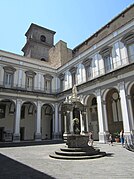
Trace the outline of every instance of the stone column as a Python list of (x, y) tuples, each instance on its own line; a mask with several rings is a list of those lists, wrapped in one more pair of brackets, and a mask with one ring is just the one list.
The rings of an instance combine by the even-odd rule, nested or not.
[(67, 119), (66, 117), (67, 121), (67, 124), (66, 122), (67, 126), (67, 133), (70, 133), (70, 111), (67, 111), (66, 114)]
[(65, 111), (64, 114), (64, 133), (67, 134), (67, 117)]
[(99, 88), (97, 91), (96, 89), (97, 100), (97, 104), (98, 114), (99, 128), (99, 142), (104, 143), (106, 143), (106, 139), (105, 128), (104, 117), (103, 112), (103, 108), (101, 96), (101, 92)]
[(36, 141), (40, 141), (41, 139), (41, 109), (42, 103), (39, 101), (37, 101), (37, 112), (36, 125), (35, 124), (36, 128), (35, 135), (35, 139)]
[(73, 133), (73, 113), (74, 112), (70, 111), (70, 133)]
[(58, 103), (55, 103), (55, 115), (53, 116), (55, 116), (54, 120), (55, 118), (55, 122), (54, 125), (55, 123), (54, 128), (54, 139), (60, 138), (59, 137), (59, 122), (58, 113), (59, 115), (58, 110)]
[(82, 132), (87, 133), (87, 125), (86, 116), (86, 112), (83, 112), (82, 115), (83, 122), (84, 130), (84, 131)]
[(62, 138), (62, 132), (61, 129), (62, 131), (61, 126), (61, 121), (62, 123), (61, 118), (61, 111), (59, 111), (59, 138)]
[(107, 114), (106, 105), (106, 101), (103, 101), (102, 104), (103, 104), (104, 118), (105, 132), (107, 140), (108, 142), (109, 134), (108, 123), (107, 118)]
[(82, 134), (84, 130), (83, 119), (82, 110), (80, 113), (80, 133)]
[(129, 96), (127, 96), (128, 102), (128, 106), (130, 118), (131, 132), (132, 142), (134, 145), (134, 121), (133, 117), (132, 104), (132, 98), (129, 94)]
[(22, 100), (21, 99), (17, 99), (16, 102), (16, 108), (15, 119), (14, 132), (13, 137), (13, 141), (17, 142), (20, 141), (20, 123), (21, 109)]
[(130, 142), (131, 140), (131, 128), (129, 118), (127, 102), (126, 98), (125, 85), (124, 81), (119, 83), (119, 87), (121, 102), (122, 115), (123, 119), (124, 132), (125, 138), (129, 139)]

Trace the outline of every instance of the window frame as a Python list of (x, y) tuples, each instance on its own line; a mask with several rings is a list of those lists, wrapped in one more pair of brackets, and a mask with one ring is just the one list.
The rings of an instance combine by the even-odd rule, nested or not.
[(13, 87), (14, 79), (14, 74), (16, 70), (16, 69), (11, 66), (5, 66), (4, 68), (3, 66), (4, 72), (4, 76), (3, 85), (8, 88), (9, 88)]
[[(107, 47), (103, 47), (101, 51), (98, 53), (102, 56), (104, 63), (104, 68), (106, 73), (107, 73), (113, 70), (114, 68), (113, 60), (112, 55), (112, 47), (110, 46), (105, 46)], [(107, 65), (107, 61), (108, 63), (110, 65)], [(108, 61), (107, 59), (108, 57)]]

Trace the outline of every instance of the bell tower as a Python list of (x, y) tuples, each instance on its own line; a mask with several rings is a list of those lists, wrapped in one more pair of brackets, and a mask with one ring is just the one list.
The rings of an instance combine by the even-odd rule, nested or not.
[(54, 44), (54, 34), (57, 33), (53, 31), (37, 25), (32, 23), (29, 28), (25, 35), (27, 39), (25, 46), (22, 49), (23, 53), (24, 51), (24, 56), (37, 59), (44, 61), (48, 61), (48, 53), (51, 47), (52, 48)]

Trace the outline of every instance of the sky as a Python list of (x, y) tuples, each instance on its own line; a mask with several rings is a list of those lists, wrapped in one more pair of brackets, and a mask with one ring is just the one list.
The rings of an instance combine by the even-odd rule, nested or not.
[(88, 38), (111, 20), (129, 6), (134, 3), (134, 0), (0, 0), (0, 50), (11, 52), (16, 54), (23, 55), (22, 49), (26, 42), (25, 34), (29, 27), (32, 22), (43, 27), (47, 28), (56, 32), (54, 39), (54, 45), (60, 40), (66, 41), (68, 48), (74, 48)]

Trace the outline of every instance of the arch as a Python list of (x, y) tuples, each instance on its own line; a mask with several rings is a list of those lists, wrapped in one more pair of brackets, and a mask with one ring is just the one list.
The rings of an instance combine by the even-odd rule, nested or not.
[(54, 111), (54, 106), (52, 104), (46, 103), (42, 105), (41, 110), (41, 129), (42, 137), (43, 141), (45, 139), (52, 139), (53, 135), (53, 119), (54, 121), (53, 117)]
[(98, 136), (99, 131), (98, 118), (97, 102), (96, 96), (93, 94), (89, 96), (88, 94), (86, 101), (87, 99), (87, 105), (86, 103), (87, 107), (87, 113), (88, 123), (88, 127), (89, 131), (93, 131), (93, 135), (95, 140), (98, 140), (99, 138), (99, 134)]
[(30, 101), (23, 101), (22, 106), (21, 104), (21, 109), (20, 124), (20, 140), (34, 140), (35, 128), (35, 124), (36, 114), (37, 108), (34, 102)]
[(14, 125), (15, 111), (15, 102), (13, 100), (7, 99), (1, 99), (0, 102), (0, 141), (12, 141), (12, 138), (14, 129)]
[(107, 92), (106, 95), (106, 100), (105, 98), (106, 106), (107, 116), (108, 128), (110, 133), (113, 134), (117, 132), (120, 132), (121, 129), (123, 129), (123, 122), (121, 109), (120, 96), (118, 90), (115, 88), (110, 88), (112, 89), (108, 89), (110, 90), (105, 92)]
[(134, 83), (134, 82), (130, 82), (127, 87), (127, 94), (130, 95), (132, 87), (133, 87)]
[(115, 89), (119, 92), (118, 87), (116, 86), (112, 86), (114, 87), (111, 87), (107, 89), (105, 89), (102, 93), (102, 98), (104, 102), (106, 99), (106, 97), (109, 91), (114, 88)]
[(129, 105), (130, 115), (130, 119), (132, 126), (132, 130), (134, 130), (134, 83), (131, 84), (130, 94), (128, 95), (129, 101)]

